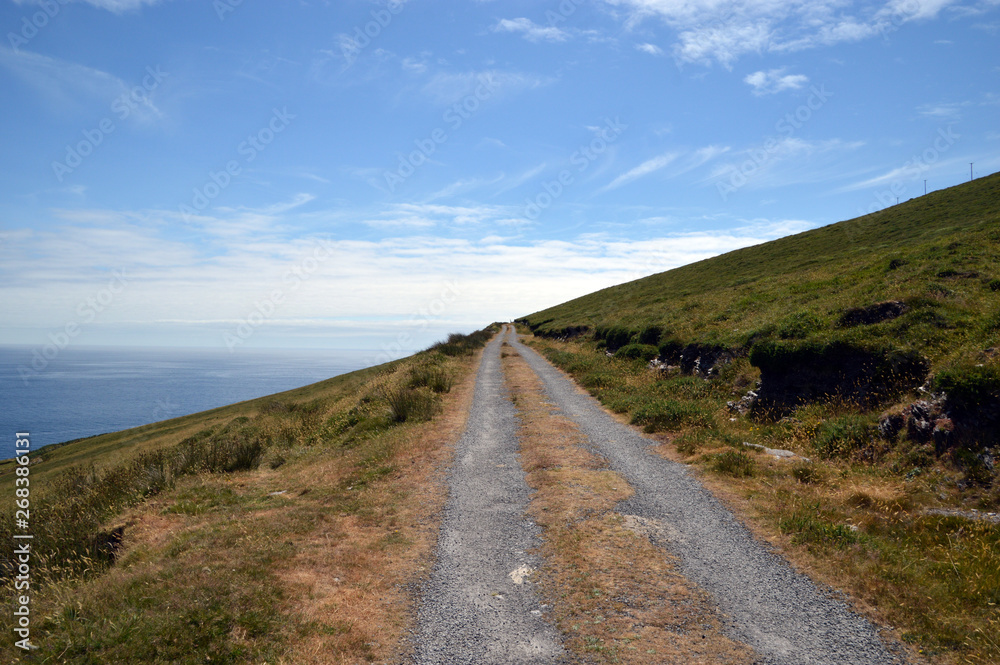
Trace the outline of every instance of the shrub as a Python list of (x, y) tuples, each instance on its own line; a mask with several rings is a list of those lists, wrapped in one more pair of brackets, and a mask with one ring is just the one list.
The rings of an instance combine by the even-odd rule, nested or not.
[(944, 392), (947, 396), (947, 411), (954, 420), (961, 438), (966, 446), (978, 444), (991, 444), (1000, 440), (1000, 367), (995, 365), (985, 366), (974, 366), (964, 365), (943, 370), (936, 376), (933, 384), (935, 391)]
[(637, 340), (639, 344), (650, 345), (656, 346), (659, 342), (662, 334), (662, 328), (658, 326), (648, 326), (640, 331)]
[(642, 360), (647, 362), (658, 356), (658, 350), (655, 346), (644, 344), (628, 344), (618, 349), (615, 353), (615, 358), (634, 360)]
[(425, 387), (429, 388), (436, 393), (449, 393), (453, 385), (453, 377), (445, 368), (431, 365), (425, 365), (411, 370), (408, 385), (412, 388)]
[(754, 475), (756, 468), (756, 464), (753, 458), (746, 453), (740, 451), (730, 450), (711, 456), (710, 463), (710, 468), (718, 472), (737, 477), (748, 477)]
[(711, 414), (705, 409), (696, 404), (668, 399), (644, 398), (638, 398), (631, 417), (631, 423), (644, 426), (645, 432), (666, 431), (676, 430), (682, 425), (688, 424), (706, 427), (713, 425)]
[(987, 285), (990, 290), (994, 292), (1000, 291), (1000, 279), (991, 279)]
[(632, 332), (626, 328), (622, 327), (611, 327), (606, 329), (603, 338), (606, 343), (606, 348), (610, 351), (615, 352), (620, 348), (630, 343), (632, 336)]
[(976, 411), (1000, 399), (1000, 368), (993, 366), (966, 366), (948, 369), (938, 373), (933, 383), (936, 391), (947, 393), (949, 406), (964, 412)]
[(678, 452), (687, 455), (692, 455), (697, 452), (700, 448), (712, 439), (708, 430), (700, 428), (698, 429), (690, 430), (675, 439), (674, 443)]
[(384, 388), (383, 393), (384, 398), (388, 404), (392, 420), (397, 423), (410, 422), (419, 422), (429, 420), (435, 415), (438, 406), (436, 397), (431, 390), (413, 389), (400, 386), (393, 388)]
[(819, 454), (824, 457), (834, 457), (847, 455), (869, 444), (872, 440), (875, 430), (870, 418), (855, 414), (849, 414), (825, 421), (818, 429), (813, 444)]
[(453, 356), (470, 355), (477, 349), (485, 345), (494, 336), (494, 331), (489, 328), (476, 331), (467, 335), (458, 333), (453, 333), (449, 335), (446, 341), (439, 342), (429, 347), (428, 351), (436, 351), (448, 356)]

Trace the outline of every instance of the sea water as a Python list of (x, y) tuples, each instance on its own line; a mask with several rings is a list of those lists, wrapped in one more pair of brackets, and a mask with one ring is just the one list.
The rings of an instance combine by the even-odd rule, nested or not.
[(67, 347), (42, 366), (29, 347), (0, 347), (0, 458), (12, 457), (15, 432), (31, 432), (32, 448), (156, 422), (306, 385), (375, 364), (375, 351), (289, 350), (220, 350), (216, 349)]

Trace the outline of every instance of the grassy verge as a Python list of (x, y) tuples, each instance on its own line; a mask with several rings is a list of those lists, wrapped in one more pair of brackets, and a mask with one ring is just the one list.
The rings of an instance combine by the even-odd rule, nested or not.
[[(904, 433), (887, 439), (877, 434), (878, 412), (861, 411), (854, 405), (835, 401), (800, 406), (779, 421), (733, 413), (726, 405), (752, 387), (760, 374), (744, 357), (725, 363), (711, 379), (650, 371), (643, 359), (612, 358), (590, 342), (561, 342), (535, 339), (529, 341), (623, 419), (661, 440), (660, 454), (694, 465), (707, 485), (741, 514), (758, 534), (779, 546), (795, 565), (819, 581), (846, 591), (876, 620), (896, 627), (901, 638), (929, 657), (944, 663), (994, 663), (1000, 660), (1000, 524), (969, 518), (974, 510), (996, 510), (1000, 502), (999, 473), (956, 455), (935, 455), (934, 446), (909, 440)], [(798, 456), (779, 460), (744, 443), (793, 451)]]
[(570, 420), (551, 414), (552, 406), (544, 400), (538, 378), (517, 353), (505, 348), (504, 371), (519, 412), (522, 463), (534, 492), (529, 509), (533, 519), (544, 529), (541, 553), (547, 563), (540, 575), (541, 588), (552, 609), (552, 619), (564, 635), (567, 648), (583, 662), (596, 663), (751, 663), (753, 653), (722, 635), (720, 620), (705, 594), (679, 574), (674, 560), (652, 544), (650, 536), (656, 537), (658, 526), (640, 517), (615, 513), (614, 505), (632, 495), (632, 489), (622, 477), (608, 469), (604, 461), (585, 449), (583, 437)]
[[(438, 349), (368, 371), (223, 410), (202, 416), (215, 423), (176, 442), (176, 424), (163, 423), (161, 434), (144, 427), (131, 457), (115, 463), (103, 458), (84, 468), (71, 465), (57, 473), (33, 475), (32, 642), (40, 648), (30, 655), (30, 662), (93, 663), (330, 663), (387, 662), (402, 658), (401, 638), (411, 620), (412, 591), (428, 569), (445, 492), (442, 471), (461, 432), (473, 385), (474, 347), (463, 335), (458, 353), (447, 354)], [(0, 661), (29, 662), (25, 654), (6, 640), (0, 647)], [(4, 584), (5, 598), (12, 595), (9, 573)]]

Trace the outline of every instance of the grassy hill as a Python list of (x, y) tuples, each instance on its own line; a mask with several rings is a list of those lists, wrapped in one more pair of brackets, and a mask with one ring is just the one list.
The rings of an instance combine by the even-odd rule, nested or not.
[[(1000, 173), (872, 214), (741, 250), (603, 290), (524, 317), (517, 321), (532, 343), (611, 409), (661, 440), (660, 453), (687, 463), (802, 569), (834, 587), (847, 590), (877, 619), (898, 627), (901, 638), (942, 662), (1000, 663), (1000, 614), (1000, 518), (988, 518), (1000, 505)], [(774, 458), (766, 449), (794, 452), (791, 458)]]
[[(560, 336), (575, 329), (620, 326), (636, 332), (649, 326), (661, 326), (664, 338), (674, 338), (684, 343), (716, 344), (745, 351), (762, 339), (839, 339), (887, 344), (920, 352), (936, 367), (972, 358), (995, 343), (1000, 325), (1000, 173), (966, 184), (932, 193), (873, 214), (736, 251), (600, 291), (527, 316), (523, 319), (536, 334)], [(874, 325), (847, 325), (846, 312), (886, 301), (903, 301), (907, 311), (893, 320)]]
[[(348, 662), (393, 659), (412, 607), (411, 589), (427, 567), (444, 492), (436, 475), (449, 454), (448, 444), (460, 435), (474, 351), (493, 335), (496, 328), (457, 336), (411, 357), (286, 392), (120, 432), (83, 439), (33, 450), (26, 489), (13, 459), (0, 463), (0, 509), (13, 517), (15, 496), (30, 500), (30, 586), (15, 582), (16, 564), (10, 551), (0, 562), (0, 586), (9, 607), (17, 597), (30, 596), (30, 638), (39, 651), (22, 651), (9, 639), (0, 644), (0, 662), (159, 663), (328, 662), (332, 653)], [(0, 521), (0, 540), (13, 543), (13, 523)], [(10, 635), (17, 619), (9, 610), (0, 623)]]

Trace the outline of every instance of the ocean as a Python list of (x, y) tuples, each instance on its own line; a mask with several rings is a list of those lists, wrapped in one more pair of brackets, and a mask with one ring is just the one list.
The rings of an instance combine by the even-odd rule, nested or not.
[(67, 347), (43, 366), (30, 347), (0, 347), (0, 443), (0, 458), (13, 457), (15, 432), (30, 432), (32, 448), (151, 423), (296, 388), (375, 364), (376, 351), (264, 350), (241, 349), (234, 353), (216, 349)]

